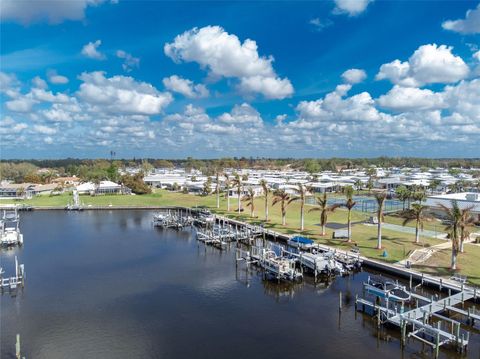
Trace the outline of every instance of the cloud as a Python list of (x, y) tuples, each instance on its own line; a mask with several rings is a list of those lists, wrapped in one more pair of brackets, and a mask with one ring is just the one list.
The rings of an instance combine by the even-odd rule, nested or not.
[(60, 75), (55, 71), (53, 70), (51, 70), (47, 72), (47, 77), (49, 82), (53, 84), (66, 84), (70, 81), (69, 80), (67, 77)]
[(98, 60), (105, 60), (106, 56), (97, 50), (100, 45), (101, 45), (102, 41), (101, 40), (97, 40), (94, 42), (89, 42), (88, 44), (84, 45), (81, 51), (81, 54), (87, 57)]
[(386, 94), (381, 96), (377, 101), (380, 106), (395, 111), (412, 111), (431, 110), (443, 108), (443, 99), (441, 95), (430, 90), (410, 87), (401, 87), (397, 85)]
[(33, 128), (34, 131), (41, 134), (53, 135), (53, 134), (57, 133), (57, 129), (53, 128), (43, 125), (34, 125)]
[(84, 0), (64, 1), (52, 0), (30, 1), (8, 0), (0, 0), (0, 19), (3, 21), (14, 21), (26, 25), (33, 23), (46, 21), (51, 24), (58, 24), (66, 20), (82, 20), (85, 15), (85, 11), (88, 6), (97, 6), (107, 1), (103, 0)]
[(122, 50), (117, 50), (116, 55), (119, 58), (124, 59), (124, 61), (122, 65), (122, 68), (127, 72), (131, 72), (134, 68), (138, 68), (140, 63), (140, 59), (135, 57), (128, 53)]
[(32, 83), (35, 87), (43, 89), (46, 89), (48, 86), (45, 80), (44, 80), (38, 76), (37, 76), (32, 79)]
[(201, 84), (194, 84), (192, 80), (182, 78), (176, 75), (172, 75), (163, 79), (163, 83), (166, 89), (175, 92), (179, 93), (189, 98), (204, 98), (209, 96), (209, 92), (205, 85)]
[(32, 109), (33, 105), (37, 103), (36, 101), (30, 98), (24, 97), (8, 101), (5, 103), (7, 108), (11, 111), (18, 112), (30, 112)]
[(271, 77), (257, 76), (247, 77), (241, 78), (240, 84), (238, 86), (239, 90), (243, 93), (261, 93), (265, 98), (272, 99), (282, 99), (290, 96), (294, 92), (293, 87), (288, 79), (286, 78), (283, 79)]
[(359, 83), (365, 80), (367, 76), (365, 71), (361, 69), (349, 69), (342, 74), (342, 77), (345, 82), (350, 84), (354, 84)]
[(336, 6), (333, 12), (335, 14), (347, 14), (350, 16), (356, 16), (360, 14), (365, 11), (367, 7), (373, 0), (334, 0)]
[(263, 126), (263, 121), (259, 112), (247, 103), (242, 103), (244, 104), (234, 106), (230, 113), (224, 113), (218, 117), (218, 120), (223, 123), (237, 125)]
[(472, 56), (473, 58), (480, 62), (480, 50), (478, 51), (476, 51)]
[(137, 82), (134, 78), (125, 76), (114, 76), (110, 78), (105, 77), (105, 72), (96, 71), (89, 73), (82, 73), (79, 78), (83, 82), (80, 86), (78, 95), (82, 100), (91, 105), (102, 109), (107, 112), (115, 113), (136, 114), (151, 115), (160, 114), (165, 107), (172, 101), (172, 97), (170, 93), (166, 92), (160, 92), (150, 84), (143, 82)]
[(321, 20), (317, 17), (318, 18), (312, 18), (309, 22), (310, 25), (312, 25), (313, 29), (318, 32), (320, 32), (324, 30), (324, 29), (333, 25), (333, 21), (329, 19)]
[(263, 57), (259, 55), (255, 40), (247, 39), (242, 43), (236, 35), (227, 33), (221, 26), (208, 26), (199, 29), (194, 28), (176, 36), (173, 42), (165, 44), (164, 49), (165, 54), (177, 63), (184, 62), (198, 62), (201, 67), (209, 70), (211, 75), (215, 77), (238, 78), (241, 84), (240, 88), (244, 91), (262, 94), (268, 98), (281, 99), (293, 95), (293, 87), (287, 78), (282, 79), (277, 76), (272, 66), (273, 57)]
[(452, 54), (452, 48), (445, 45), (428, 44), (419, 47), (409, 59), (408, 61), (402, 62), (398, 59), (386, 64), (382, 65), (376, 77), (377, 80), (387, 79), (394, 83), (402, 86), (415, 87), (421, 86), (432, 83), (452, 83), (457, 82), (467, 77), (469, 73), (469, 69), (461, 57)]
[(442, 28), (448, 30), (449, 30), (463, 34), (476, 34), (480, 33), (480, 3), (476, 8), (472, 10), (468, 10), (466, 14), (465, 19), (452, 20), (448, 20), (442, 23)]

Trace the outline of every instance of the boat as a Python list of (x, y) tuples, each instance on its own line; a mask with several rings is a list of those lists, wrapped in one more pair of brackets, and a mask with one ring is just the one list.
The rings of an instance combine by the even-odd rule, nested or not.
[(23, 234), (21, 234), (19, 227), (19, 216), (16, 208), (15, 210), (5, 210), (2, 217), (0, 221), (0, 243), (2, 246), (6, 246), (23, 245)]
[(399, 284), (398, 282), (380, 277), (373, 277), (375, 278), (368, 277), (367, 282), (364, 282), (364, 287), (366, 291), (376, 296), (390, 300), (396, 302), (405, 302), (411, 300), (411, 294), (407, 291), (405, 286)]
[(282, 257), (277, 256), (275, 252), (271, 250), (265, 250), (264, 248), (262, 258), (260, 262), (261, 267), (263, 267), (266, 272), (272, 275), (277, 279), (281, 279), (295, 281), (302, 278), (301, 272), (297, 271), (295, 264), (295, 260), (293, 259)]
[(300, 236), (294, 236), (287, 241), (288, 245), (291, 247), (304, 250), (308, 250), (312, 249), (315, 245), (314, 246), (314, 241), (308, 238)]

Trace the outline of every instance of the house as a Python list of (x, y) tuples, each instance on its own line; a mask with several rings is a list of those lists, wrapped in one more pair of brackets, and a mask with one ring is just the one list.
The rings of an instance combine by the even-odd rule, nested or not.
[(441, 208), (440, 204), (445, 206), (450, 209), (452, 205), (452, 201), (457, 201), (458, 205), (460, 209), (471, 208), (472, 215), (477, 216), (480, 222), (480, 193), (466, 192), (462, 193), (455, 193), (439, 195), (435, 195), (427, 197), (426, 201), (426, 205), (430, 207), (431, 211), (438, 216), (443, 217), (444, 213)]
[(92, 182), (83, 183), (77, 186), (76, 185), (76, 189), (79, 194), (88, 194), (92, 195), (105, 194), (131, 194), (131, 190), (129, 188), (111, 181), (100, 181), (99, 185)]

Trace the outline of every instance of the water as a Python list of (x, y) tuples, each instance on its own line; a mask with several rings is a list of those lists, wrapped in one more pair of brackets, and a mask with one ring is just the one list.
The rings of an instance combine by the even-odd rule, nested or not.
[[(379, 357), (430, 358), (431, 350), (412, 340), (401, 352), (398, 329), (377, 331), (372, 318), (354, 311), (354, 296), (361, 291), (361, 283), (369, 274), (365, 272), (314, 286), (310, 278), (294, 286), (263, 280), (261, 273), (253, 271), (248, 275), (243, 266), (236, 270), (233, 251), (223, 252), (198, 244), (191, 231), (160, 230), (151, 226), (151, 211), (86, 211), (77, 213), (61, 211), (38, 211), (21, 215), (21, 226), (25, 240), (24, 248), (1, 252), (1, 264), (8, 274), (13, 272), (14, 254), (25, 264), (27, 276), (25, 289), (15, 297), (5, 294), (1, 297), (1, 358), (15, 358), (15, 334), (21, 333), (22, 350), (27, 359), (84, 358), (294, 358), (366, 358)], [(474, 333), (471, 337), (468, 357), (479, 358), (479, 335)], [(338, 312), (338, 291), (343, 291), (345, 302), (342, 314)], [(442, 350), (441, 357), (458, 358), (456, 352)]]

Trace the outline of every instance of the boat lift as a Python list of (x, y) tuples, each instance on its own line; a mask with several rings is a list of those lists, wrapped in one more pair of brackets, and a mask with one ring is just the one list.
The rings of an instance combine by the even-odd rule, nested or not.
[(15, 258), (15, 276), (9, 277), (5, 277), (3, 276), (5, 272), (2, 267), (0, 270), (0, 289), (2, 293), (7, 290), (12, 292), (16, 290), (19, 286), (24, 287), (25, 273), (24, 264), (19, 264), (16, 255)]

